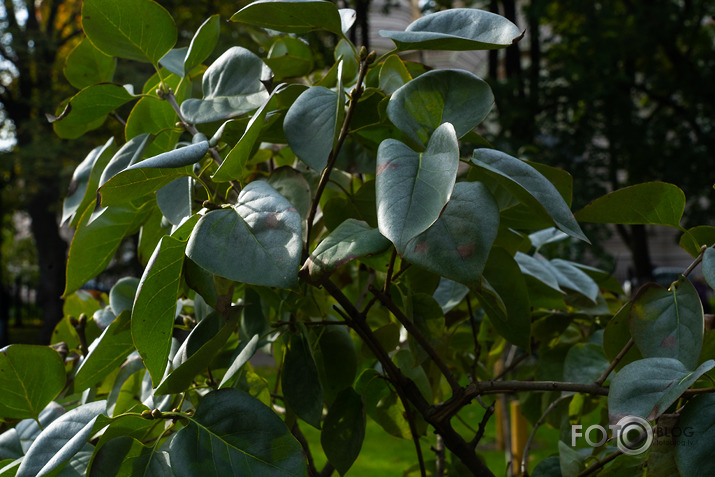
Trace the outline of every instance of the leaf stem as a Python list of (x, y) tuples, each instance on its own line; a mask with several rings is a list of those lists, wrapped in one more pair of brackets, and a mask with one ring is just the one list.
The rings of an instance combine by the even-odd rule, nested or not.
[(329, 155), (327, 164), (321, 175), (316, 194), (312, 202), (307, 221), (307, 225), (306, 242), (304, 246), (301, 261), (305, 262), (309, 255), (310, 244), (313, 224), (319, 203), (324, 190), (327, 184), (341, 148), (348, 134), (351, 121), (358, 102), (363, 92), (363, 83), (368, 70), (369, 65), (374, 56), (372, 53), (361, 62), (357, 82), (352, 92), (348, 108), (336, 145), (331, 151)]
[(547, 416), (558, 404), (564, 400), (572, 397), (574, 395), (564, 395), (550, 403), (550, 404), (534, 425), (525, 445), (523, 451), (522, 459), (520, 465), (520, 471), (522, 476), (528, 476), (528, 472), (527, 467), (529, 452), (532, 443), (536, 433), (545, 420)]
[(634, 342), (633, 338), (630, 338), (628, 342), (624, 346), (601, 376), (594, 382), (595, 385), (600, 386), (604, 383), (607, 378), (630, 349), (633, 346)]

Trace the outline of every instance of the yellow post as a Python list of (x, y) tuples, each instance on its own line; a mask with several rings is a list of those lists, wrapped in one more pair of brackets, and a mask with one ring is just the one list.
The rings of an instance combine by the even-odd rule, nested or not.
[(517, 476), (521, 476), (521, 462), (525, 446), (528, 439), (528, 428), (526, 419), (520, 411), (520, 405), (519, 401), (515, 400), (510, 402), (510, 412), (511, 448), (513, 459), (513, 475)]

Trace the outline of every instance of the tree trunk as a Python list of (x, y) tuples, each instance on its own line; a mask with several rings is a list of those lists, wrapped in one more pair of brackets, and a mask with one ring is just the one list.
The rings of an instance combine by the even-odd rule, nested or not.
[(32, 220), (31, 228), (37, 249), (39, 272), (39, 287), (37, 291), (37, 304), (42, 310), (42, 315), (43, 324), (40, 333), (40, 342), (49, 345), (55, 325), (63, 318), (63, 303), (62, 296), (65, 285), (65, 269), (67, 246), (66, 242), (60, 237), (57, 218), (53, 212), (48, 209), (48, 204), (53, 204), (58, 196), (57, 184), (48, 184), (42, 193), (38, 193), (29, 204), (28, 211)]

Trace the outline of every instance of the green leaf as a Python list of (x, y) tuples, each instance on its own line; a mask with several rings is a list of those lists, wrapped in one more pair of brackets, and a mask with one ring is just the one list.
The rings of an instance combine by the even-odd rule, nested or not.
[(632, 336), (638, 348), (645, 358), (658, 357), (679, 359), (688, 369), (693, 369), (697, 366), (703, 340), (704, 328), (704, 318), (702, 305), (697, 291), (690, 281), (681, 275), (678, 280), (666, 289), (654, 283), (649, 283), (639, 290), (631, 303), (629, 323)]
[(366, 369), (359, 377), (356, 384), (356, 390), (362, 394), (367, 414), (376, 422), (388, 433), (399, 438), (408, 439), (412, 437), (409, 425), (405, 418), (405, 410), (395, 391), (386, 383), (383, 376), (373, 369)]
[(76, 139), (88, 131), (95, 129), (102, 125), (108, 114), (136, 97), (122, 85), (111, 83), (104, 83), (89, 86), (81, 90), (58, 109), (57, 116), (49, 118), (55, 132), (61, 139)]
[(99, 182), (99, 186), (103, 185), (112, 177), (134, 163), (140, 161), (151, 138), (148, 134), (141, 134), (129, 140), (116, 152), (102, 172), (102, 175)]
[(556, 276), (554, 272), (554, 267), (545, 259), (541, 256), (531, 256), (517, 251), (514, 258), (523, 274), (533, 277), (550, 288), (560, 293), (564, 293), (560, 287)]
[(709, 247), (715, 244), (715, 227), (702, 225), (704, 226), (697, 226), (687, 230), (680, 238), (679, 245), (693, 257), (697, 257), (701, 251), (701, 246), (705, 245)]
[(346, 327), (337, 324), (327, 326), (320, 331), (314, 354), (324, 394), (325, 403), (332, 403), (340, 392), (353, 385), (357, 370), (357, 357), (353, 341)]
[(484, 120), (494, 104), (494, 97), (487, 83), (473, 74), (463, 70), (433, 70), (417, 77), (394, 92), (387, 107), (387, 114), (392, 123), (419, 144), (426, 144), (432, 134), (441, 124), (448, 122), (453, 125), (459, 139)]
[(168, 452), (157, 451), (154, 447), (145, 446), (135, 438), (127, 436), (120, 436), (108, 441), (97, 450), (93, 459), (88, 473), (88, 477), (117, 477), (121, 476), (144, 477), (162, 477), (172, 474)]
[(235, 329), (240, 312), (233, 312), (230, 320), (225, 320), (221, 314), (214, 312), (199, 322), (178, 350), (173, 360), (173, 371), (163, 379), (155, 391), (155, 395), (181, 393), (190, 386), (195, 376), (206, 369), (214, 357), (221, 349), (231, 334)]
[(204, 73), (202, 81), (203, 99), (187, 99), (181, 103), (181, 112), (187, 121), (194, 124), (200, 124), (222, 120), (241, 115), (259, 107), (267, 101), (269, 95), (262, 83), (263, 72), (266, 67), (260, 58), (245, 48), (239, 47), (232, 47), (222, 54)]
[(588, 242), (588, 241), (567, 205), (556, 188), (542, 175), (535, 169), (523, 161), (498, 151), (490, 149), (475, 149), (472, 162), (479, 168), (479, 173), (485, 175), (484, 179), (497, 182), (521, 202), (527, 205), (532, 211), (551, 222), (564, 232), (573, 237)]
[(66, 274), (66, 285), (64, 297), (77, 290), (86, 282), (95, 277), (105, 269), (113, 257), (123, 238), (135, 232), (141, 223), (145, 220), (150, 209), (146, 207), (138, 208), (128, 205), (103, 209), (94, 217), (93, 207), (88, 207), (78, 225), (73, 239), (70, 245)]
[(304, 162), (312, 168), (320, 172), (326, 167), (328, 159), (337, 138), (340, 126), (338, 122), (340, 114), (340, 109), (344, 107), (344, 99), (336, 92), (321, 86), (314, 86), (303, 92), (291, 106), (286, 115), (284, 122), (284, 130), (289, 145), (295, 154)]
[(235, 281), (267, 286), (290, 287), (296, 282), (301, 248), (301, 221), (297, 209), (266, 182), (254, 181), (247, 185), (240, 193), (237, 204), (231, 207), (212, 211), (201, 217), (190, 238), (186, 254), (200, 266), (213, 273)]
[(0, 403), (0, 418), (11, 418), (15, 419), (30, 418), (38, 419), (41, 412), (64, 388), (66, 380), (63, 360), (55, 350), (46, 346), (14, 344), (0, 349), (0, 392), (2, 396)]
[[(604, 331), (603, 340), (603, 344), (604, 354), (611, 363), (628, 342), (631, 338), (631, 334), (629, 328), (630, 303), (627, 303), (618, 310), (609, 321)], [(637, 346), (631, 346), (630, 350), (626, 353), (618, 363), (615, 369), (616, 373), (626, 365), (632, 362), (643, 358)]]
[(85, 209), (96, 199), (96, 191), (100, 183), (100, 178), (105, 168), (111, 160), (116, 148), (112, 137), (104, 145), (93, 149), (90, 153), (75, 170), (69, 188), (70, 192), (63, 203), (63, 213), (61, 221), (63, 223), (70, 220), (70, 226), (76, 226)]
[(302, 220), (303, 227), (305, 227), (306, 220), (312, 201), (311, 188), (303, 173), (288, 166), (283, 166), (273, 170), (267, 181), (275, 190), (291, 202), (297, 210)]
[(319, 0), (261, 0), (251, 3), (237, 12), (231, 17), (231, 21), (238, 22), (288, 33), (305, 33), (315, 30), (325, 30), (342, 36), (343, 31), (341, 17), (336, 6), (331, 2)]
[(99, 382), (118, 368), (124, 360), (134, 349), (130, 328), (131, 311), (124, 309), (90, 348), (90, 352), (83, 360), (77, 369), (74, 379), (75, 391), (82, 391)]
[(116, 59), (103, 53), (94, 46), (88, 38), (83, 38), (71, 52), (67, 57), (63, 70), (64, 75), (71, 85), (78, 89), (82, 89), (93, 84), (105, 82), (111, 82), (116, 66)]
[(379, 76), (379, 86), (386, 94), (391, 95), (401, 87), (410, 81), (412, 77), (402, 61), (398, 55), (390, 55), (385, 61), (380, 69)]
[(112, 309), (112, 313), (117, 316), (125, 310), (129, 310), (131, 312), (134, 305), (134, 298), (137, 293), (137, 288), (139, 285), (139, 279), (134, 277), (125, 277), (118, 280), (109, 292), (109, 305)]
[[(688, 431), (693, 440), (687, 439), (688, 445), (676, 445), (675, 456), (678, 469), (681, 476), (707, 476), (715, 474), (715, 461), (711, 458), (715, 452), (715, 395), (710, 394), (695, 397), (690, 401), (682, 412), (677, 425), (679, 429)], [(686, 440), (685, 436), (678, 439)]]
[(606, 370), (609, 366), (609, 361), (604, 357), (603, 349), (600, 345), (593, 343), (577, 343), (568, 350), (564, 364), (563, 377), (564, 381), (588, 384), (596, 381)]
[(208, 152), (208, 141), (201, 142), (169, 151), (136, 163), (115, 175), (99, 188), (103, 207), (123, 204), (131, 200), (145, 197), (179, 178), (191, 175), (191, 170), (189, 166), (199, 161)]
[(300, 418), (309, 424), (320, 429), (323, 409), (323, 390), (320, 382), (317, 368), (308, 341), (300, 334), (291, 333), (283, 335), (286, 342), (286, 349), (281, 376), (281, 385), (287, 406)]
[(258, 347), (259, 335), (256, 334), (245, 344), (232, 362), (222, 379), (219, 385), (219, 389), (229, 385), (231, 381), (238, 373), (245, 363), (246, 364), (255, 353)]
[(365, 408), (361, 397), (351, 388), (347, 388), (340, 393), (337, 398), (329, 408), (321, 435), (321, 444), (328, 460), (342, 476), (347, 472), (359, 455), (365, 437), (366, 421)]
[(17, 472), (17, 477), (35, 477), (49, 474), (69, 460), (84, 447), (91, 435), (97, 416), (105, 412), (106, 406), (106, 401), (98, 401), (82, 405), (68, 412), (55, 420), (41, 432), (27, 452)]
[(475, 182), (456, 183), (450, 199), (436, 222), (425, 231), (408, 242), (403, 254), (404, 258), (417, 265), (421, 266), (442, 276), (467, 285), (474, 285), (478, 284), (488, 256), (497, 233), (499, 222), (499, 210), (491, 194), (483, 184)]
[(492, 324), (499, 334), (512, 343), (529, 350), (531, 331), (530, 305), (525, 280), (515, 260), (503, 248), (495, 247), (491, 251), (484, 270), (484, 277), (487, 281), (478, 292), (480, 303), (485, 310)]
[(313, 54), (308, 44), (300, 39), (289, 36), (280, 36), (275, 38), (268, 53), (268, 57), (263, 60), (268, 65), (275, 75), (275, 79), (280, 80), (284, 78), (305, 76), (309, 74), (313, 69), (314, 64), (313, 59)]
[(502, 16), (481, 10), (462, 8), (455, 8), (448, 10), (430, 14), (420, 18), (409, 25), (404, 32), (379, 30), (380, 35), (392, 39), (399, 50), (445, 50), (454, 51), (499, 49), (507, 47), (518, 41), (521, 37), (518, 27)]
[(123, 0), (119, 2), (112, 0), (84, 0), (82, 7), (82, 28), (92, 43), (107, 55), (143, 62), (158, 64), (159, 59), (173, 47), (177, 39), (177, 29), (171, 16), (163, 7), (151, 0)]
[(469, 291), (469, 288), (461, 284), (443, 277), (434, 293), (433, 297), (440, 306), (445, 314), (461, 303)]
[(188, 424), (175, 435), (169, 446), (172, 470), (177, 477), (193, 477), (200, 475), (207, 477), (224, 477), (230, 475), (252, 475), (266, 477), (304, 476), (307, 472), (306, 463), (301, 447), (278, 416), (261, 402), (244, 392), (234, 389), (223, 389), (206, 394), (200, 402), (193, 417), (188, 420)]
[(219, 15), (212, 15), (199, 27), (190, 44), (183, 64), (184, 76), (189, 74), (192, 69), (199, 65), (210, 56), (217, 44), (220, 32), (220, 19)]
[(709, 248), (705, 250), (702, 261), (702, 272), (704, 277), (711, 288), (715, 288), (715, 249)]
[(143, 274), (138, 288), (131, 319), (131, 332), (135, 346), (142, 358), (155, 386), (161, 381), (167, 366), (176, 311), (176, 304), (181, 281), (181, 272), (183, 264), (186, 242), (170, 236), (164, 236), (155, 250)]
[(390, 239), (400, 253), (404, 252), (409, 241), (429, 228), (438, 218), (442, 210), (447, 203), (454, 187), (459, 160), (459, 152), (457, 140), (453, 126), (446, 122), (434, 132), (424, 153), (415, 152), (403, 143), (393, 139), (384, 140), (378, 149), (377, 162), (376, 194), (378, 218), (378, 227), (382, 235)]
[(242, 180), (249, 175), (251, 171), (246, 169), (246, 164), (250, 157), (257, 141), (263, 128), (266, 123), (266, 116), (269, 111), (275, 108), (277, 102), (274, 95), (285, 89), (280, 84), (271, 94), (269, 98), (252, 116), (241, 138), (229, 152), (226, 156), (223, 162), (212, 176), (213, 180), (218, 182), (236, 180)]
[(685, 196), (682, 190), (672, 184), (661, 182), (650, 182), (632, 186), (617, 190), (595, 200), (576, 213), (577, 220), (584, 222), (622, 224), (652, 224), (679, 227), (685, 206)]
[(560, 259), (551, 259), (548, 263), (552, 272), (556, 278), (559, 286), (571, 290), (575, 291), (583, 295), (595, 303), (599, 293), (599, 288), (595, 281), (589, 277), (586, 273), (579, 269), (574, 263)]
[(328, 275), (344, 264), (358, 258), (379, 253), (387, 249), (390, 244), (389, 240), (382, 236), (379, 231), (368, 226), (365, 222), (350, 218), (343, 222), (326, 237), (316, 248), (308, 259), (307, 264), (311, 277), (318, 278)]
[(173, 225), (178, 226), (188, 217), (192, 215), (192, 198), (193, 178), (186, 176), (174, 180), (160, 189), (156, 191), (157, 204), (163, 215)]
[(676, 359), (670, 358), (645, 358), (624, 366), (611, 381), (611, 385), (608, 395), (608, 411), (610, 422), (617, 422), (625, 416), (638, 416), (650, 421), (656, 418), (666, 411), (671, 404), (702, 375), (715, 367), (715, 361), (709, 360), (703, 363), (693, 372)]

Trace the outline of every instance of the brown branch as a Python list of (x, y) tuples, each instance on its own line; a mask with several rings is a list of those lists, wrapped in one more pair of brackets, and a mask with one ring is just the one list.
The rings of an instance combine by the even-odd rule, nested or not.
[(475, 449), (484, 435), (489, 420), (496, 410), (493, 404), (486, 409), (484, 414), (473, 439), (469, 444)]
[(634, 344), (633, 338), (630, 338), (626, 344), (616, 356), (609, 366), (604, 372), (594, 383), (596, 385), (601, 386), (605, 381), (610, 374), (631, 348)]
[(454, 395), (461, 394), (462, 388), (458, 381), (441, 357), (422, 334), (417, 327), (395, 304), (389, 296), (370, 286), (370, 290), (386, 308), (388, 308), (409, 333), (425, 351), (440, 370), (448, 382)]
[(395, 261), (397, 256), (396, 248), (393, 247), (392, 253), (388, 267), (387, 273), (383, 288), (383, 293), (389, 294), (389, 291), (393, 274)]

